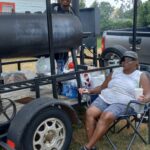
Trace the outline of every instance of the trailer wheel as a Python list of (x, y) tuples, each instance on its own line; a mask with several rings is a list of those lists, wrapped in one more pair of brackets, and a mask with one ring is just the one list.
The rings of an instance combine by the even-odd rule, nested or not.
[(117, 49), (109, 48), (107, 49), (103, 52), (101, 56), (102, 60), (100, 62), (100, 66), (103, 67), (111, 66), (115, 65), (119, 65), (120, 63), (121, 58), (123, 55), (124, 51)]
[(71, 143), (72, 133), (72, 125), (70, 120), (67, 114), (62, 110), (54, 107), (55, 108), (47, 108), (39, 112), (28, 125), (28, 126), (24, 133), (24, 136), (22, 140), (23, 144), (23, 150), (65, 150), (69, 149), (70, 141)]

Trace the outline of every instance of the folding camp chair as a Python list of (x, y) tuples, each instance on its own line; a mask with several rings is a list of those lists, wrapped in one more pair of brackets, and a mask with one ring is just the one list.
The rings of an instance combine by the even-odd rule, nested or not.
[[(114, 133), (118, 133), (122, 131), (124, 128), (128, 128), (130, 127), (134, 130), (133, 135), (129, 144), (127, 147), (127, 150), (131, 150), (130, 149), (137, 135), (145, 144), (150, 144), (150, 103), (141, 103), (136, 100), (133, 100), (129, 102), (126, 109), (125, 115), (121, 115), (118, 119), (117, 118), (114, 122), (110, 127), (105, 135), (109, 143), (110, 143), (114, 150), (117, 150), (117, 146), (116, 146), (108, 135), (108, 132), (112, 132), (112, 128), (113, 130), (117, 124), (118, 123), (121, 121), (126, 120), (127, 123), (120, 129), (116, 132), (117, 131), (113, 131)], [(148, 141), (145, 140), (140, 133), (140, 131), (139, 129), (142, 123), (147, 123), (148, 129)], [(143, 107), (143, 111), (137, 112), (135, 112), (131, 114), (127, 114), (128, 110), (130, 106), (133, 106), (133, 104), (139, 106)], [(83, 101), (87, 103), (87, 107), (88, 106), (91, 104), (92, 100), (90, 99), (91, 97), (91, 95), (87, 94), (83, 94)], [(94, 96), (96, 96), (95, 94)], [(134, 122), (134, 126), (133, 124)]]
[[(136, 105), (143, 106), (143, 112), (137, 112), (130, 114), (125, 113), (125, 115), (121, 115), (118, 119), (116, 119), (109, 129), (107, 133), (105, 135), (109, 142), (112, 146), (114, 150), (117, 150), (117, 148), (115, 144), (113, 142), (108, 135), (108, 132), (112, 130), (116, 125), (116, 124), (122, 120), (126, 120), (127, 122), (127, 124), (120, 129), (117, 133), (118, 133), (124, 129), (125, 128), (130, 126), (133, 130), (134, 132), (130, 142), (128, 146), (127, 145), (127, 150), (131, 150), (130, 149), (137, 135), (143, 142), (143, 143), (148, 144), (150, 144), (150, 103), (144, 104), (146, 103), (141, 103), (135, 100), (132, 100), (132, 102), (131, 100), (127, 106), (126, 112), (128, 112), (129, 107), (133, 105), (133, 104)], [(143, 123), (147, 123), (148, 127), (148, 141), (145, 140), (140, 133), (139, 129), (141, 124)], [(133, 125), (133, 123), (134, 121), (135, 125)]]
[[(127, 145), (127, 150), (131, 150), (130, 149), (137, 135), (140, 139), (141, 139), (143, 143), (148, 144), (150, 144), (150, 103), (141, 103), (136, 100), (131, 100), (128, 104), (126, 110), (125, 115), (121, 115), (118, 119), (117, 118), (114, 122), (110, 127), (105, 135), (109, 142), (113, 148), (115, 150), (117, 149), (117, 146), (116, 146), (108, 135), (108, 132), (112, 131), (112, 129), (115, 129), (116, 124), (120, 122), (122, 120), (126, 120), (127, 123), (119, 130), (118, 129), (117, 133), (121, 132), (124, 128), (128, 128), (130, 127), (134, 130), (133, 135), (130, 142), (129, 143), (128, 147)], [(148, 141), (145, 140), (142, 136), (139, 129), (142, 123), (147, 123), (148, 129)], [(127, 114), (128, 110), (131, 105), (131, 107), (136, 106), (141, 106), (143, 107), (143, 111), (137, 112), (135, 112), (131, 114)], [(87, 102), (87, 105), (90, 105), (92, 101), (90, 98), (92, 96), (88, 94), (84, 94), (83, 99), (85, 100), (82, 100)], [(143, 72), (146, 74), (150, 82), (150, 73), (148, 72)], [(132, 124), (135, 123), (135, 125)], [(116, 134), (116, 131), (115, 132)]]

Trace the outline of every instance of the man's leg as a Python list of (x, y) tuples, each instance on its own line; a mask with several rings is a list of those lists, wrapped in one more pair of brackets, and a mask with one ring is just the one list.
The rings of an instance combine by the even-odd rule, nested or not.
[[(107, 131), (112, 123), (121, 115), (124, 115), (127, 106), (123, 104), (118, 104), (120, 103), (116, 104), (117, 103), (113, 104), (112, 104), (107, 107), (102, 113), (96, 125), (96, 127), (93, 133), (93, 134), (89, 140), (89, 141), (86, 145), (87, 148), (91, 149), (93, 145), (95, 145), (98, 140), (100, 140)], [(130, 108), (127, 113), (130, 113), (134, 111), (132, 108)]]
[[(92, 127), (91, 126), (91, 130), (89, 130), (89, 141), (86, 145), (87, 148), (90, 149), (95, 145), (98, 140), (100, 140), (107, 131), (110, 126), (116, 118), (113, 113), (109, 112), (103, 112), (100, 117), (96, 125), (96, 128), (92, 128), (93, 126), (92, 125), (96, 122), (93, 121), (93, 123), (91, 118), (90, 122), (91, 121), (93, 124), (90, 123), (90, 125), (87, 125), (89, 126), (91, 125)], [(88, 121), (87, 124), (89, 124), (89, 123)]]
[(102, 112), (96, 107), (95, 106), (91, 106), (91, 108), (90, 106), (86, 112), (86, 120), (85, 125), (86, 123), (86, 128), (88, 139), (89, 141), (94, 132), (94, 130), (96, 126), (96, 124)]
[(90, 139), (92, 136), (96, 127), (97, 122), (99, 119), (102, 113), (102, 112), (110, 105), (106, 103), (98, 96), (93, 102), (89, 108), (88, 109), (86, 113), (86, 127), (88, 139), (90, 142)]

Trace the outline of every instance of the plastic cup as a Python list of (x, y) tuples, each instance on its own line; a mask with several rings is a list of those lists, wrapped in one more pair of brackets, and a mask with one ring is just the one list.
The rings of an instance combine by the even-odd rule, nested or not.
[(141, 96), (143, 95), (143, 88), (136, 88), (134, 89), (135, 95), (136, 100), (137, 99)]
[[(134, 93), (135, 91), (135, 98), (138, 100), (139, 97), (143, 95), (143, 88), (135, 88)], [(134, 108), (136, 112), (140, 114), (144, 112), (144, 105), (141, 105), (135, 104)]]

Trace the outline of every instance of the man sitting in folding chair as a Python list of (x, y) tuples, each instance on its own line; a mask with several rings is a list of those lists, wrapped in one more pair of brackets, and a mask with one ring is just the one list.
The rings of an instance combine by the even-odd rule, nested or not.
[[(79, 150), (96, 150), (95, 146), (97, 141), (101, 139), (107, 132), (110, 126), (120, 115), (124, 115), (126, 111), (127, 106), (130, 101), (133, 100), (137, 99), (137, 101), (144, 103), (146, 103), (150, 101), (150, 82), (146, 74), (138, 70), (139, 66), (138, 57), (137, 53), (132, 51), (126, 51), (123, 56), (121, 60), (122, 67), (116, 70), (108, 76), (101, 86), (99, 86), (93, 89), (89, 89), (89, 90), (83, 88), (79, 88), (79, 93), (82, 94), (88, 93), (91, 94), (99, 94), (98, 98), (93, 102), (86, 112), (86, 128), (88, 139), (88, 143), (87, 143)], [(141, 95), (137, 98), (135, 98), (135, 89), (140, 87), (144, 88), (143, 89), (143, 94)], [(127, 111), (127, 114), (134, 113), (137, 111), (134, 108), (130, 107)]]

